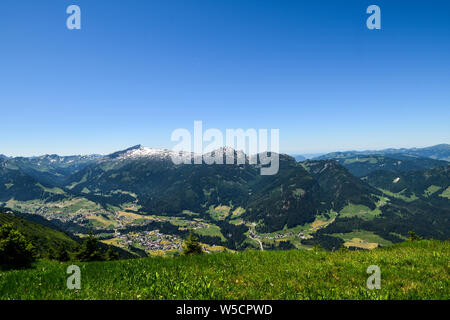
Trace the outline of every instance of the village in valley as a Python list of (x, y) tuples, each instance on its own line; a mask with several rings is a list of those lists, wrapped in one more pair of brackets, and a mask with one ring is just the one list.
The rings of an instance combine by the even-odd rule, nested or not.
[(234, 208), (224, 205), (208, 208), (209, 217), (185, 210), (179, 215), (172, 216), (149, 214), (140, 211), (140, 207), (135, 203), (128, 203), (118, 207), (113, 206), (103, 207), (83, 197), (74, 197), (74, 198), (53, 202), (36, 201), (26, 202), (9, 201), (8, 206), (18, 211), (33, 212), (68, 229), (78, 237), (83, 238), (90, 232), (94, 232), (100, 241), (109, 245), (113, 245), (132, 252), (138, 251), (142, 254), (167, 256), (175, 255), (182, 251), (182, 244), (189, 230), (193, 230), (196, 235), (200, 237), (204, 236), (219, 239), (209, 244), (202, 243), (205, 252), (224, 251), (225, 238), (220, 227), (215, 223), (230, 218), (230, 223), (237, 225), (243, 224), (248, 225), (249, 229), (246, 234), (250, 247), (259, 250), (276, 245), (281, 242), (289, 242), (298, 248), (302, 247), (301, 240), (312, 238), (312, 233), (332, 222), (334, 219), (327, 221), (318, 220), (311, 224), (298, 228), (280, 231), (267, 234), (259, 233), (255, 230), (256, 224), (244, 221), (241, 216), (246, 210), (240, 207)]

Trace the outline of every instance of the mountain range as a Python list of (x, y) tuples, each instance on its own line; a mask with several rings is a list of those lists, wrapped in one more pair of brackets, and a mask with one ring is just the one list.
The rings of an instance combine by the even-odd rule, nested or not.
[(450, 144), (440, 144), (438, 145), (421, 148), (400, 148), (398, 149), (392, 148), (380, 150), (352, 151), (338, 152), (334, 152), (323, 155), (313, 158), (314, 160), (331, 159), (345, 158), (354, 156), (359, 155), (383, 155), (392, 157), (394, 155), (405, 157), (414, 158), (428, 158), (432, 159), (450, 161)]
[[(404, 240), (410, 230), (417, 231), (421, 236), (448, 239), (450, 233), (449, 144), (419, 149), (390, 149), (379, 151), (352, 151), (327, 154), (312, 160), (300, 161), (281, 153), (279, 174), (271, 176), (260, 176), (259, 165), (249, 164), (248, 157), (241, 153), (247, 161), (241, 165), (176, 165), (171, 160), (170, 150), (151, 149), (138, 145), (109, 155), (67, 156), (48, 155), (37, 157), (0, 157), (0, 206), (10, 208), (15, 212), (40, 215), (53, 222), (68, 233), (86, 234), (91, 230), (101, 236), (103, 241), (126, 249), (150, 252), (154, 247), (168, 251), (177, 249), (178, 238), (184, 236), (188, 228), (193, 228), (204, 243), (212, 247), (223, 246), (232, 249), (257, 248), (306, 248), (318, 244), (329, 249), (335, 249), (343, 245), (353, 248), (385, 245)], [(160, 245), (163, 238), (174, 245)]]

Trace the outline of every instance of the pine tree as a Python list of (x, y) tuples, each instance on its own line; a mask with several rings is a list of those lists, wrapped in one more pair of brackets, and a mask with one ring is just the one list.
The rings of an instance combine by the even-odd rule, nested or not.
[(183, 250), (182, 254), (185, 255), (193, 255), (202, 254), (203, 252), (202, 248), (199, 242), (197, 237), (194, 234), (192, 229), (191, 229), (188, 237), (183, 244)]
[(105, 260), (105, 256), (104, 255), (101, 251), (98, 246), (98, 239), (91, 233), (90, 233), (83, 243), (80, 250), (76, 253), (76, 256), (77, 260), (82, 261), (101, 261)]
[(408, 241), (416, 241), (421, 240), (421, 237), (418, 235), (413, 231), (409, 231), (408, 234), (409, 232), (409, 236)]
[(58, 261), (62, 262), (66, 262), (70, 260), (70, 257), (68, 252), (64, 246), (62, 245), (60, 245), (57, 250), (55, 254), (55, 259)]
[(106, 260), (109, 261), (117, 260), (119, 259), (119, 255), (110, 245), (107, 250), (105, 256), (106, 256)]
[(29, 267), (33, 261), (34, 262), (36, 258), (35, 249), (31, 242), (28, 241), (22, 233), (14, 228), (12, 224), (6, 224), (0, 227), (0, 266), (3, 266), (5, 268), (18, 268)]

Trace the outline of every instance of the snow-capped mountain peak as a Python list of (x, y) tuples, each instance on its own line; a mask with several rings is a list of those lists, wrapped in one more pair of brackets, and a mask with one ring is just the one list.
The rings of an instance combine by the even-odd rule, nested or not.
[(108, 158), (121, 160), (130, 159), (150, 158), (155, 159), (165, 159), (169, 158), (173, 153), (173, 151), (166, 149), (161, 149), (151, 148), (145, 147), (141, 145), (137, 145), (122, 151), (119, 151), (109, 155)]
[[(166, 149), (151, 148), (145, 147), (141, 145), (137, 145), (121, 151), (119, 151), (114, 153), (107, 156), (106, 159), (128, 160), (137, 159), (150, 159), (169, 160), (173, 158), (173, 156), (178, 156), (182, 153), (189, 156), (193, 159), (197, 157), (202, 157), (202, 154), (196, 154), (192, 152), (177, 152), (172, 150)], [(229, 155), (229, 154), (238, 158), (246, 159), (246, 154), (242, 151), (237, 151), (230, 147), (222, 147), (211, 152), (217, 154)], [(204, 155), (211, 155), (211, 153), (206, 153)]]
[(127, 158), (133, 158), (152, 157), (167, 157), (171, 155), (172, 153), (173, 152), (167, 149), (156, 149), (140, 146), (139, 148), (133, 149), (128, 151), (122, 155), (122, 157)]

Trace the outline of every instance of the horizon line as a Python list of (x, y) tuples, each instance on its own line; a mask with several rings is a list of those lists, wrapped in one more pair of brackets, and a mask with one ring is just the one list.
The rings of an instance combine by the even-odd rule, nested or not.
[[(353, 149), (336, 149), (325, 151), (314, 151), (310, 152), (304, 151), (293, 152), (287, 151), (280, 151), (279, 154), (284, 154), (292, 156), (315, 155), (321, 155), (330, 153), (345, 152), (368, 152), (381, 151), (393, 149), (395, 150), (408, 149), (418, 149), (429, 148), (438, 146), (443, 145), (450, 145), (450, 144), (446, 143), (439, 143), (430, 145), (409, 147), (385, 147), (366, 149), (361, 149), (357, 148)], [(54, 155), (62, 157), (79, 156), (105, 156), (109, 155), (113, 153), (122, 151), (138, 146), (144, 147), (155, 150), (159, 149), (164, 150), (172, 150), (168, 148), (164, 148), (156, 147), (155, 148), (147, 147), (141, 144), (135, 144), (135, 145), (128, 147), (116, 149), (110, 152), (104, 153), (81, 153), (77, 154), (75, 153), (71, 154), (51, 153), (45, 153), (37, 155), (10, 155), (0, 152), (0, 154), (8, 158), (35, 158), (45, 156), (54, 156)], [(234, 149), (237, 151), (245, 151)], [(227, 147), (226, 145), (221, 147)]]

